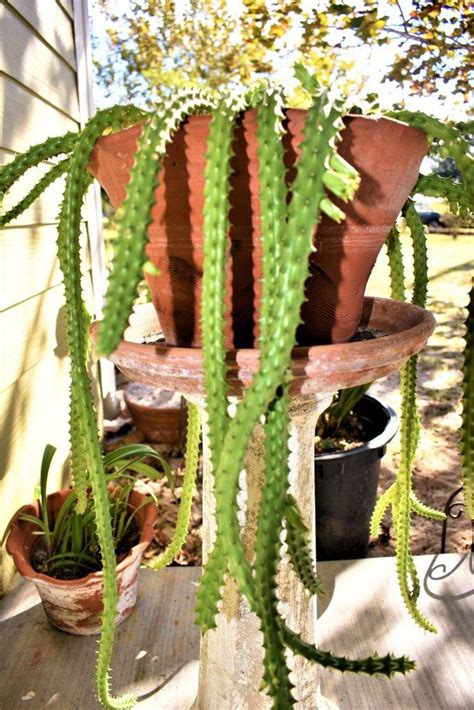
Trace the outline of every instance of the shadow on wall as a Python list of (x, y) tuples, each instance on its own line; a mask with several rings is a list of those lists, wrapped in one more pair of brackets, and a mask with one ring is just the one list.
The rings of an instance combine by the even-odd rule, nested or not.
[[(29, 235), (22, 241), (29, 256), (25, 271), (20, 271), (25, 265), (18, 261), (18, 272), (12, 276), (20, 282), (34, 272), (35, 278), (25, 286), (25, 298), (19, 303), (8, 302), (6, 311), (28, 304), (28, 322), (18, 318), (17, 326), (24, 349), (15, 366), (18, 377), (7, 384), (2, 403), (0, 445), (0, 479), (3, 483), (2, 517), (6, 523), (16, 504), (5, 485), (5, 476), (19, 476), (8, 485), (22, 488), (22, 483), (29, 481), (25, 496), (30, 496), (38, 479), (42, 450), (47, 441), (40, 440), (40, 432), (35, 441), (30, 438), (35, 426), (51, 432), (57, 404), (49, 393), (58, 391), (57, 383), (45, 382), (38, 377), (33, 380), (34, 370), (52, 354), (61, 361), (66, 357), (63, 309), (55, 310), (50, 299), (54, 288), (60, 289), (55, 254), (50, 266), (44, 257), (44, 233), (54, 230), (58, 215), (58, 207), (50, 197), (39, 202), (2, 233), (1, 238), (8, 240), (15, 250), (15, 236), (21, 233)], [(73, 21), (68, 12), (68, 3), (53, 2), (34, 10), (26, 5), (18, 11), (6, 2), (2, 16), (4, 73), (3, 79), (4, 96), (1, 144), (7, 162), (17, 153), (27, 149), (30, 144), (43, 141), (48, 135), (55, 135), (77, 128), (79, 116), (76, 81)], [(15, 472), (13, 468), (20, 459), (28, 462), (28, 471)], [(67, 383), (64, 377), (64, 417), (68, 400)], [(66, 461), (61, 470), (62, 483), (66, 481)], [(37, 422), (30, 421), (33, 407), (36, 413)], [(39, 269), (44, 269), (44, 278), (40, 278)], [(54, 214), (50, 212), (46, 204), (51, 204)], [(51, 312), (45, 313), (49, 305)]]

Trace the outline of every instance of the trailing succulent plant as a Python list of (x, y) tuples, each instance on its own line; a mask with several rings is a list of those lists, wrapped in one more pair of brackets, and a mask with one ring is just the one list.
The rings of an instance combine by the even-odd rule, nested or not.
[[(58, 230), (58, 253), (65, 284), (68, 340), (71, 359), (70, 428), (72, 463), (79, 510), (84, 507), (86, 490), (91, 487), (104, 572), (104, 611), (97, 666), (97, 694), (104, 707), (121, 708), (133, 706), (133, 697), (112, 697), (109, 686), (116, 600), (115, 563), (103, 461), (87, 371), (89, 320), (81, 293), (79, 243), (81, 205), (90, 182), (87, 168), (94, 145), (101, 135), (139, 122), (143, 125), (124, 202), (118, 212), (118, 241), (97, 348), (105, 356), (113, 351), (122, 336), (145, 261), (144, 253), (161, 160), (174, 133), (185, 116), (198, 112), (212, 113), (208, 142), (204, 216), (205, 256), (202, 293), (202, 320), (206, 405), (209, 415), (209, 438), (216, 504), (217, 536), (202, 577), (197, 597), (197, 619), (203, 631), (214, 627), (225, 576), (229, 573), (260, 620), (264, 646), (263, 686), (278, 709), (295, 704), (286, 659), (286, 649), (322, 665), (343, 671), (390, 675), (414, 668), (413, 661), (388, 655), (356, 659), (341, 658), (307, 643), (287, 626), (277, 607), (277, 577), (282, 545), (282, 530), (286, 530), (286, 552), (299, 579), (311, 595), (322, 591), (314, 570), (308, 533), (296, 501), (289, 495), (288, 468), (288, 401), (289, 367), (303, 299), (314, 230), (322, 212), (338, 222), (345, 217), (330, 195), (347, 201), (358, 189), (358, 173), (335, 152), (342, 124), (342, 106), (331, 99), (301, 67), (297, 76), (313, 100), (308, 110), (297, 170), (289, 199), (281, 139), (283, 114), (280, 94), (275, 89), (260, 89), (247, 96), (215, 96), (203, 91), (185, 92), (163, 100), (150, 115), (132, 107), (116, 107), (99, 112), (80, 133), (50, 139), (4, 167), (0, 174), (1, 196), (30, 166), (64, 155), (29, 195), (0, 218), (3, 225), (16, 217), (61, 173), (67, 177)], [(240, 112), (249, 105), (257, 109), (263, 264), (259, 369), (231, 418), (228, 412), (224, 334), (224, 300), (225, 266), (229, 221), (230, 166), (234, 126)], [(409, 547), (409, 511), (431, 513), (414, 498), (411, 488), (411, 465), (418, 436), (414, 388), (415, 358), (403, 370), (402, 462), (398, 480), (378, 504), (374, 526), (390, 504), (396, 523), (399, 553), (398, 572), (404, 597), (413, 616), (427, 626), (416, 606), (418, 584)], [(239, 475), (254, 426), (264, 417), (266, 465), (253, 561), (248, 560), (243, 547), (238, 519)], [(174, 557), (186, 533), (198, 457), (199, 427), (196, 408), (190, 405), (183, 503), (170, 549), (155, 564), (159, 569)], [(405, 215), (415, 243), (415, 302), (422, 304), (426, 290), (424, 233), (417, 223), (412, 204), (407, 205)], [(397, 233), (393, 230), (389, 240), (394, 297), (403, 298), (404, 288)], [(448, 130), (450, 143), (466, 176), (470, 169), (463, 157), (457, 136)], [(453, 202), (465, 204), (452, 184), (443, 183)], [(430, 130), (440, 141), (445, 135), (437, 124)], [(426, 190), (436, 188), (425, 180)]]

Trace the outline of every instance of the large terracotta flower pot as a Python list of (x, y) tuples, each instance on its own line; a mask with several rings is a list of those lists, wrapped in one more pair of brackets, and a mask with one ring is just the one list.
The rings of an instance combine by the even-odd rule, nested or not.
[[(355, 334), (362, 310), (365, 285), (382, 244), (416, 181), (420, 164), (428, 148), (424, 132), (392, 119), (347, 116), (338, 150), (361, 174), (361, 184), (352, 202), (344, 208), (348, 218), (340, 225), (324, 217), (314, 237), (317, 251), (310, 259), (310, 276), (306, 285), (308, 300), (302, 308), (303, 323), (298, 332), (299, 344), (310, 344), (348, 341)], [(148, 234), (147, 256), (160, 270), (159, 276), (147, 277), (167, 345), (201, 347), (200, 316), (201, 281), (203, 264), (203, 219), (205, 158), (210, 116), (189, 117), (177, 132), (167, 150)], [(258, 166), (255, 109), (243, 113), (234, 133), (231, 185), (230, 236), (226, 297), (227, 320), (226, 347), (253, 347), (255, 340), (261, 288), (262, 267), (261, 263)], [(89, 166), (116, 207), (122, 203), (141, 127), (134, 127), (99, 139)], [(294, 166), (302, 139), (305, 110), (287, 110), (284, 139), (288, 186), (295, 176)]]
[[(77, 635), (91, 635), (100, 633), (103, 591), (103, 575), (101, 571), (91, 573), (81, 579), (69, 580), (60, 580), (35, 571), (31, 563), (31, 554), (39, 538), (33, 533), (38, 529), (33, 523), (19, 520), (17, 516), (12, 525), (7, 541), (7, 551), (12, 555), (18, 572), (24, 577), (34, 583), (41, 598), (46, 615), (54, 626), (66, 632)], [(116, 621), (117, 626), (130, 615), (136, 605), (138, 585), (138, 572), (143, 553), (154, 537), (154, 525), (157, 515), (155, 505), (151, 503), (138, 510), (136, 517), (140, 530), (139, 542), (117, 566), (117, 582), (119, 594)], [(54, 518), (71, 492), (70, 488), (48, 495), (48, 508), (50, 515)], [(40, 510), (38, 501), (24, 507), (19, 511), (38, 517)], [(130, 497), (131, 505), (136, 509), (145, 500), (145, 496), (133, 490)]]

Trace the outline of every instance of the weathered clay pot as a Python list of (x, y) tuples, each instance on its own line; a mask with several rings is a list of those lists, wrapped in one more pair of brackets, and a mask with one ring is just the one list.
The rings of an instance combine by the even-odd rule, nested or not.
[(126, 387), (124, 396), (127, 407), (138, 430), (142, 432), (147, 440), (154, 443), (177, 445), (182, 443), (186, 427), (186, 408), (183, 399), (180, 394), (167, 390), (153, 388), (140, 383), (131, 383)]
[[(103, 572), (94, 572), (78, 580), (60, 580), (35, 571), (30, 562), (32, 551), (39, 538), (33, 533), (36, 528), (33, 523), (17, 519), (13, 523), (7, 541), (7, 551), (12, 555), (17, 569), (20, 574), (34, 583), (41, 598), (45, 612), (52, 624), (63, 631), (76, 635), (91, 635), (100, 633), (103, 589)], [(149, 504), (138, 511), (136, 518), (141, 530), (140, 541), (117, 566), (117, 581), (119, 593), (116, 621), (117, 626), (130, 615), (136, 604), (138, 584), (138, 571), (143, 553), (153, 538), (154, 533), (153, 529), (157, 514), (154, 504)], [(59, 491), (48, 496), (48, 509), (52, 517), (56, 515), (71, 491), (68, 489)], [(22, 508), (22, 512), (38, 517), (40, 510), (38, 501)], [(146, 497), (142, 494), (132, 490), (130, 502), (136, 509)]]
[[(348, 218), (340, 225), (324, 217), (314, 237), (317, 251), (310, 259), (310, 276), (306, 285), (308, 300), (302, 308), (303, 323), (298, 332), (298, 343), (303, 344), (349, 341), (356, 331), (361, 313), (366, 282), (382, 244), (416, 181), (420, 164), (428, 148), (424, 132), (392, 119), (347, 116), (338, 150), (361, 174), (361, 183), (355, 198), (343, 208)], [(202, 343), (200, 328), (200, 295), (203, 261), (203, 219), (205, 158), (210, 116), (194, 116), (184, 122), (168, 148), (152, 213), (147, 254), (161, 272), (158, 276), (147, 278), (167, 345), (200, 347)], [(244, 113), (237, 126), (234, 135), (231, 181), (230, 239), (226, 294), (227, 325), (225, 334), (227, 347), (252, 347), (257, 333), (256, 324), (260, 301), (262, 266), (261, 261), (258, 166), (255, 109)], [(122, 203), (141, 127), (136, 126), (121, 132), (102, 137), (95, 148), (89, 168), (103, 186), (115, 207)], [(287, 110), (284, 141), (288, 186), (296, 176), (294, 167), (302, 137), (306, 111)]]

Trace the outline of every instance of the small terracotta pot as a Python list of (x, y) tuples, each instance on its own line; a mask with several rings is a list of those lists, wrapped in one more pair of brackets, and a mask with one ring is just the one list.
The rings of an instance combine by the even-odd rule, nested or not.
[[(416, 181), (420, 164), (428, 148), (424, 132), (392, 119), (348, 116), (337, 151), (360, 172), (361, 182), (356, 197), (343, 209), (348, 218), (339, 225), (327, 218), (323, 219), (314, 236), (317, 252), (310, 257), (310, 276), (306, 285), (307, 302), (302, 309), (303, 324), (298, 330), (298, 344), (348, 341), (355, 335), (362, 310), (364, 291), (368, 277), (388, 233)], [(167, 148), (148, 232), (147, 256), (159, 269), (160, 275), (147, 278), (167, 345), (201, 348), (200, 310), (203, 251), (204, 174), (210, 116), (193, 116), (184, 121)], [(261, 255), (256, 110), (248, 110), (240, 117), (234, 133), (231, 173), (229, 255), (227, 268), (225, 341), (228, 348), (253, 347), (258, 333), (256, 326), (261, 296), (262, 261)], [(123, 201), (141, 126), (135, 127), (100, 138), (93, 153), (89, 168), (117, 207)], [(295, 165), (303, 135), (306, 111), (289, 109), (286, 113), (284, 143), (288, 185), (290, 189), (296, 173)]]
[(138, 430), (142, 432), (148, 441), (155, 443), (178, 445), (182, 443), (186, 426), (186, 411), (183, 398), (177, 393), (171, 391), (154, 388), (138, 383), (131, 383), (126, 387), (124, 396), (127, 407)]
[[(38, 539), (32, 532), (38, 528), (32, 523), (20, 520), (17, 517), (12, 524), (7, 541), (7, 550), (12, 556), (17, 569), (20, 574), (34, 583), (41, 598), (45, 612), (52, 624), (63, 631), (76, 635), (91, 635), (100, 633), (103, 590), (103, 572), (94, 572), (80, 579), (74, 580), (60, 580), (35, 571), (30, 562), (32, 551)], [(119, 593), (116, 621), (117, 626), (130, 615), (136, 605), (138, 582), (138, 571), (143, 553), (154, 537), (154, 525), (157, 515), (155, 505), (151, 503), (139, 510), (136, 517), (141, 530), (140, 541), (117, 566), (117, 582)], [(48, 496), (48, 509), (52, 517), (56, 515), (72, 490), (66, 488)], [(23, 507), (20, 511), (38, 517), (40, 510), (39, 501)], [(132, 490), (130, 501), (133, 507), (137, 508), (147, 496)]]

